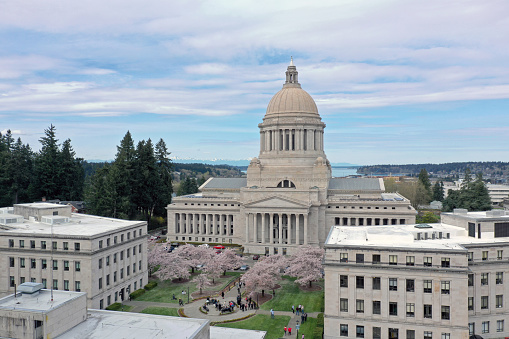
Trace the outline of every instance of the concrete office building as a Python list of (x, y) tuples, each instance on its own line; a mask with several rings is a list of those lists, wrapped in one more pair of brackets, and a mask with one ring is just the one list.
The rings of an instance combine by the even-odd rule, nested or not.
[(331, 167), (324, 150), (324, 124), (313, 99), (298, 83), (298, 73), (292, 61), (286, 72), (286, 81), (280, 91), (270, 100), (263, 122), (258, 125), (260, 132), (260, 152), (258, 157), (253, 158), (247, 170), (247, 178), (211, 178), (200, 187), (200, 193), (174, 198), (172, 204), (168, 205), (168, 239), (180, 241), (232, 243), (242, 244), (249, 253), (291, 254), (298, 245), (323, 246), (331, 225), (393, 225), (414, 223), (416, 213), (406, 198), (394, 193), (384, 193), (383, 179), (363, 178), (331, 178)]
[(332, 227), (325, 245), (325, 338), (334, 338), (466, 338), (475, 334), (487, 338), (504, 338), (509, 336), (509, 329), (505, 326), (509, 316), (508, 298), (509, 294), (509, 284), (506, 279), (509, 274), (509, 216), (502, 211), (476, 212), (457, 210), (453, 213), (442, 213), (442, 224), (401, 225), (388, 227)]
[(147, 260), (147, 222), (123, 220), (71, 213), (71, 206), (45, 203), (16, 204), (11, 208), (0, 208), (0, 271), (2, 272), (0, 282), (0, 294), (4, 295), (14, 293), (15, 286), (27, 282), (42, 283), (44, 287), (58, 290), (87, 292), (87, 307), (102, 309), (113, 303), (127, 298), (129, 293), (144, 286), (148, 281)]

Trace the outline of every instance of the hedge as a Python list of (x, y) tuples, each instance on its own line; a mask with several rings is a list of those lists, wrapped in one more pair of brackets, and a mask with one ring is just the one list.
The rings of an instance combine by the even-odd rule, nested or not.
[(117, 311), (121, 309), (122, 305), (123, 304), (116, 302), (118, 303), (114, 303), (107, 307), (106, 310), (108, 310)]
[(135, 299), (139, 297), (145, 293), (147, 291), (144, 289), (140, 289), (136, 290), (130, 294), (130, 298), (133, 299)]
[(324, 328), (324, 315), (323, 313), (319, 313), (317, 316), (317, 319), (316, 326), (313, 332), (313, 336), (315, 339), (319, 339), (323, 338)]
[(152, 281), (148, 283), (144, 286), (145, 291), (146, 289), (147, 291), (152, 289), (156, 287), (157, 286), (157, 282), (156, 281)]

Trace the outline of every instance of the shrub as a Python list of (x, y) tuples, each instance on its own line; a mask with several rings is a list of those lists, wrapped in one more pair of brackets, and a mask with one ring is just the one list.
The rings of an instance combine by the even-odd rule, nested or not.
[(319, 313), (317, 316), (317, 327), (324, 327), (324, 315), (323, 313)]
[(123, 304), (116, 302), (118, 303), (114, 303), (107, 307), (106, 306), (106, 310), (108, 310), (117, 311), (121, 309), (122, 305)]
[(144, 294), (147, 291), (144, 289), (139, 289), (137, 290), (136, 290), (130, 294), (130, 297), (133, 299), (135, 299)]
[(152, 289), (156, 287), (157, 286), (157, 282), (156, 281), (152, 281), (148, 283), (147, 283), (144, 288), (146, 291), (147, 289), (147, 291)]

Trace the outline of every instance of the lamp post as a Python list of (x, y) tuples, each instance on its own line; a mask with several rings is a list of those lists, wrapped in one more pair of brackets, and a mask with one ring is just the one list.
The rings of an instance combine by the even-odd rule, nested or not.
[(189, 303), (189, 285), (188, 288), (188, 294), (187, 292), (188, 298), (188, 305)]

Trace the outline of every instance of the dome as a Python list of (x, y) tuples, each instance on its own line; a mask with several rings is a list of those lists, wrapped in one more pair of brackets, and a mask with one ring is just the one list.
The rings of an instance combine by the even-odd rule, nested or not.
[(315, 102), (311, 96), (305, 91), (299, 87), (285, 87), (274, 95), (270, 101), (267, 108), (266, 115), (282, 113), (307, 113), (318, 114), (318, 110)]

